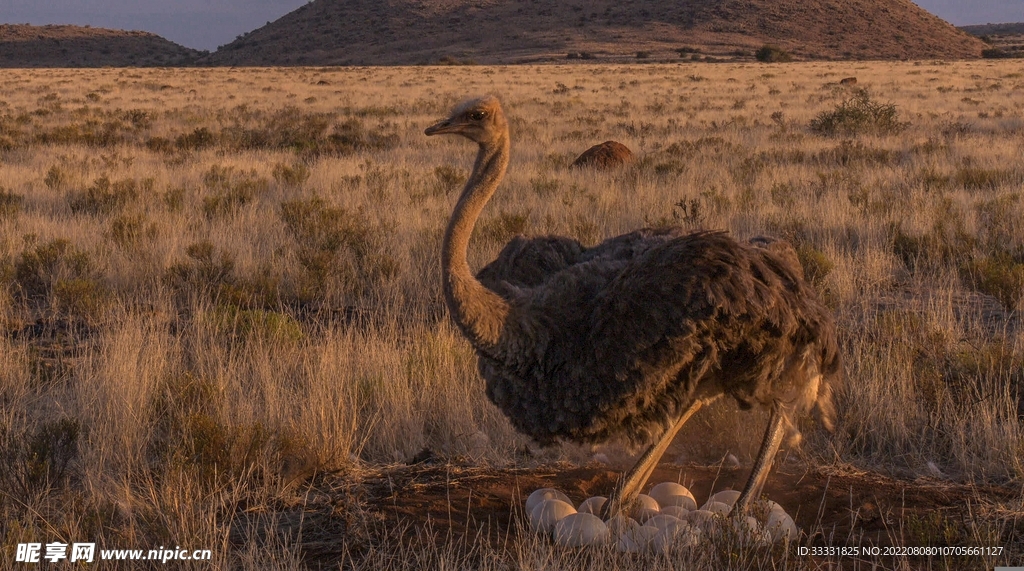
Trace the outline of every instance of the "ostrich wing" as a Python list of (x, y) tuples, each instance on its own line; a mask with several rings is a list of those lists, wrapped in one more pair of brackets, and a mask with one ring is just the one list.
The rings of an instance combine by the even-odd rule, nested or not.
[[(731, 393), (743, 406), (780, 397), (779, 375), (788, 369), (791, 361), (804, 355), (803, 347), (816, 338), (813, 330), (825, 311), (792, 268), (772, 252), (738, 243), (721, 232), (703, 232), (680, 237), (655, 246), (628, 264), (600, 293), (592, 310), (589, 340), (596, 366), (609, 369), (607, 392), (617, 391), (625, 403), (621, 408), (637, 410), (637, 422), (668, 423), (696, 394), (700, 385), (710, 384), (707, 391)], [(643, 402), (661, 402), (666, 404), (645, 408)]]
[(543, 284), (550, 275), (564, 270), (577, 263), (584, 250), (579, 242), (571, 238), (558, 236), (546, 236), (529, 239), (520, 235), (515, 237), (504, 247), (495, 260), (489, 263), (477, 273), (477, 278), (489, 289), (507, 297), (508, 285), (518, 288), (534, 287)]
[(562, 236), (545, 236), (530, 238), (519, 235), (513, 238), (502, 250), (496, 258), (477, 273), (477, 278), (488, 288), (508, 298), (513, 295), (510, 286), (517, 288), (530, 288), (542, 285), (553, 275), (576, 265), (596, 261), (628, 261), (650, 248), (680, 235), (682, 230), (678, 228), (643, 229), (609, 239), (588, 249), (574, 239)]

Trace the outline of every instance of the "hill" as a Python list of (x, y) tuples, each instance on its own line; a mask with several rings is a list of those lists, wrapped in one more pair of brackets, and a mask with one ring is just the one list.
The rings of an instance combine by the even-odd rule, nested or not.
[(906, 0), (723, 0), (531, 0), (315, 0), (219, 49), (203, 62), (215, 65), (423, 64), (445, 62), (516, 63), (565, 59), (567, 54), (611, 60), (628, 58), (679, 59), (681, 50), (692, 58), (691, 49), (716, 56), (749, 55), (766, 43), (776, 44), (803, 59), (957, 59), (978, 57), (985, 44)]
[(982, 52), (983, 57), (992, 58), (1024, 58), (1024, 23), (1003, 23), (999, 24), (992, 24), (964, 26), (959, 29), (978, 37), (991, 46)]
[(959, 29), (969, 34), (977, 36), (1000, 35), (1024, 35), (1024, 21), (1017, 23), (1003, 23), (961, 26)]
[(152, 33), (66, 25), (51, 25), (41, 26), (0, 24), (0, 68), (32, 67), (168, 66), (180, 66), (192, 63), (204, 53), (177, 44)]

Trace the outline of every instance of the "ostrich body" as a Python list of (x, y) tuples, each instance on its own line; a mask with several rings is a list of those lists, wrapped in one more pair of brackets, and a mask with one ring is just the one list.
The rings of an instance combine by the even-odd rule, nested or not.
[(565, 237), (516, 238), (476, 277), (467, 264), (468, 243), (476, 220), (503, 177), (509, 159), (509, 128), (497, 98), (489, 97), (461, 103), (448, 118), (426, 129), (426, 135), (457, 133), (479, 144), (475, 165), (454, 210), (442, 243), (443, 291), (453, 319), (476, 350), (489, 399), (506, 414), (516, 429), (544, 444), (563, 439), (587, 444), (619, 437), (637, 443), (653, 443), (612, 494), (604, 513), (609, 517), (633, 500), (683, 423), (704, 404), (728, 394), (744, 408), (759, 406), (771, 409), (770, 423), (749, 480), (733, 510), (742, 514), (753, 496), (758, 495), (786, 427), (794, 430), (789, 416), (817, 409), (825, 425), (830, 427), (833, 414), (829, 381), (840, 372), (838, 352), (832, 318), (807, 284), (793, 248), (784, 242), (763, 238), (742, 244), (722, 232), (684, 233), (681, 229), (641, 230), (613, 238), (591, 249)]

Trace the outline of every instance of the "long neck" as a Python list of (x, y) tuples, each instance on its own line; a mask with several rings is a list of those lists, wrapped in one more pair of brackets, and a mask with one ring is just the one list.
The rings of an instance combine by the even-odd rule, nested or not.
[(499, 342), (509, 310), (508, 302), (482, 285), (471, 272), (467, 260), (468, 244), (475, 224), (483, 208), (492, 196), (504, 175), (509, 159), (509, 138), (506, 132), (493, 141), (481, 143), (473, 170), (454, 210), (445, 234), (442, 249), (443, 290), (446, 302), (453, 317), (459, 327), (477, 349), (492, 356), (497, 356)]

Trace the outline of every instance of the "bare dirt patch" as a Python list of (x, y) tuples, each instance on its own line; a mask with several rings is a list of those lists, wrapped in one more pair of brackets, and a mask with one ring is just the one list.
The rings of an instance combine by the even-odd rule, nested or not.
[[(286, 509), (278, 517), (280, 533), (304, 537), (299, 541), (306, 561), (314, 567), (357, 560), (378, 541), (395, 541), (395, 536), (430, 538), (439, 546), (485, 540), (495, 550), (522, 540), (527, 531), (522, 505), (531, 491), (548, 486), (564, 491), (576, 503), (595, 495), (608, 495), (621, 472), (599, 462), (583, 466), (559, 464), (525, 468), (492, 468), (443, 462), (386, 467), (362, 474), (329, 474), (316, 477), (302, 493), (303, 503)], [(808, 467), (794, 460), (775, 467), (763, 493), (786, 508), (805, 534), (795, 547), (853, 547), (978, 546), (985, 538), (970, 535), (969, 530), (992, 529), (991, 546), (1002, 546), (1008, 561), (1022, 550), (1016, 519), (1007, 517), (1007, 510), (1020, 507), (1020, 491), (1009, 487), (956, 485), (933, 479), (901, 480), (845, 467)], [(748, 467), (662, 464), (648, 484), (674, 480), (689, 487), (700, 503), (717, 490), (740, 489), (748, 476)], [(952, 568), (971, 568), (986, 564), (980, 557), (961, 557)], [(909, 558), (910, 568), (931, 568), (940, 558)], [(813, 567), (837, 562), (833, 557), (806, 557), (801, 560)]]

